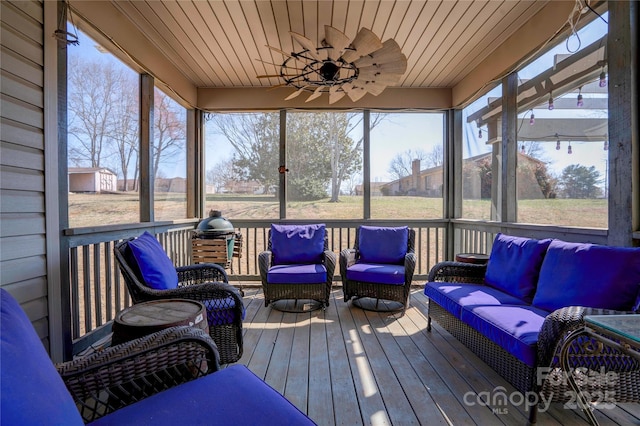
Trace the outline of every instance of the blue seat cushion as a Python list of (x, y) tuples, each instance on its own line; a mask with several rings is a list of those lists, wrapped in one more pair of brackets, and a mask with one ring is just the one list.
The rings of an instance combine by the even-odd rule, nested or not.
[(271, 244), (271, 248), (273, 255), (273, 265), (290, 264), (298, 264), (321, 263), (324, 251), (325, 229), (325, 224), (289, 225), (272, 224), (270, 234)]
[(485, 283), (531, 304), (537, 283), (540, 268), (551, 239), (538, 240), (529, 238), (510, 236), (498, 233), (494, 240), (485, 275)]
[(75, 404), (62, 379), (56, 370), (33, 326), (15, 299), (5, 289), (0, 289), (0, 393), (1, 421), (3, 425), (83, 425), (82, 419)]
[[(208, 324), (211, 326), (230, 324), (236, 323), (238, 319), (234, 309), (236, 305), (234, 298), (230, 297), (214, 299), (201, 302), (206, 306)], [(240, 320), (244, 320), (245, 313), (244, 305), (243, 308)]]
[(359, 261), (347, 268), (346, 275), (347, 279), (353, 281), (395, 285), (405, 285), (405, 269), (403, 265), (391, 264), (376, 264), (361, 262)]
[(362, 225), (358, 231), (358, 241), (359, 261), (366, 263), (399, 264), (404, 264), (405, 257), (408, 247), (408, 238), (409, 232), (407, 226), (399, 227), (386, 227), (366, 226)]
[(152, 426), (171, 425), (260, 425), (264, 426), (299, 425), (312, 425), (316, 424), (289, 401), (244, 366), (239, 364), (231, 366), (209, 375), (180, 385), (159, 393), (116, 411), (90, 424), (95, 425), (148, 425)]
[(537, 290), (532, 302), (534, 306), (551, 311), (565, 306), (581, 306), (619, 310), (629, 310), (633, 308), (638, 296), (640, 280), (640, 248), (622, 247), (615, 247), (583, 243), (571, 243), (558, 240), (554, 240), (550, 245), (541, 268)]
[(487, 285), (475, 284), (467, 284), (440, 282), (430, 282), (425, 285), (424, 294), (456, 317), (460, 319), (462, 307), (506, 304), (511, 305), (523, 305), (526, 303), (519, 299)]
[(545, 318), (549, 314), (547, 311), (526, 305), (491, 305), (489, 306), (469, 306), (462, 308), (460, 320), (464, 322), (494, 342), (528, 366), (535, 366), (538, 336)]
[(135, 239), (129, 241), (128, 246), (137, 267), (146, 285), (151, 288), (159, 290), (168, 289), (175, 289), (178, 285), (178, 276), (175, 268), (170, 258), (168, 257), (163, 248), (153, 235), (145, 231), (142, 235)]
[(278, 265), (270, 267), (267, 273), (267, 282), (274, 284), (298, 284), (323, 283), (327, 281), (327, 272), (325, 266), (321, 264), (295, 264), (291, 265)]

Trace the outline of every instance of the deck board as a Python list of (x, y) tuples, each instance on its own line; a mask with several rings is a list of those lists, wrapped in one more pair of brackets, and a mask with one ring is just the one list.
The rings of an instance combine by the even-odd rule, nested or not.
[[(527, 415), (523, 406), (491, 404), (486, 397), (501, 386), (508, 395), (515, 390), (495, 372), (435, 322), (430, 333), (426, 331), (428, 300), (418, 286), (412, 291), (411, 303), (405, 315), (365, 311), (344, 302), (340, 286), (333, 290), (330, 306), (326, 309), (303, 313), (282, 312), (265, 306), (261, 289), (245, 287), (244, 353), (238, 363), (246, 365), (320, 425), (438, 425), (526, 425)], [(640, 404), (620, 404), (616, 409), (596, 410), (596, 417), (601, 425), (619, 425), (640, 424)], [(549, 410), (538, 414), (538, 425), (587, 425), (585, 417), (577, 410), (565, 409), (562, 404), (552, 404)]]

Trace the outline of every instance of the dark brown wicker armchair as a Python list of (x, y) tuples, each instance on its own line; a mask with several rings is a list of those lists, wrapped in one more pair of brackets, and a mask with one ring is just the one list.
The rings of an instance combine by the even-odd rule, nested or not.
[(128, 245), (133, 238), (119, 242), (114, 249), (115, 256), (134, 303), (138, 303), (153, 300), (178, 298), (196, 300), (204, 304), (207, 309), (207, 313), (210, 335), (218, 347), (220, 358), (220, 363), (225, 364), (235, 362), (243, 355), (242, 321), (244, 310), (243, 300), (237, 289), (228, 283), (227, 275), (221, 266), (213, 264), (199, 264), (175, 268), (178, 275), (178, 287), (174, 289), (161, 290), (153, 289), (146, 285), (137, 265), (133, 262)]
[[(371, 308), (375, 310), (388, 310), (378, 307), (379, 300), (391, 301), (401, 305), (400, 309), (404, 314), (409, 302), (410, 288), (412, 281), (416, 262), (415, 247), (415, 230), (403, 227), (398, 228), (372, 227), (362, 226), (357, 228), (354, 248), (343, 249), (340, 255), (340, 272), (343, 284), (344, 298), (345, 303), (354, 298), (355, 304), (365, 308), (367, 305), (359, 305), (359, 298), (372, 298), (377, 301)], [(378, 235), (369, 240), (379, 246), (375, 249), (379, 254), (384, 252), (386, 244), (384, 240), (396, 232), (406, 233), (400, 250), (396, 249), (392, 257), (397, 257), (396, 261), (369, 262), (362, 255), (363, 250), (361, 239), (363, 231)], [(391, 274), (397, 277), (400, 270), (404, 274), (399, 277), (402, 281), (391, 283), (388, 278)], [(363, 265), (367, 264), (372, 267), (360, 270), (352, 275), (352, 267), (358, 268), (358, 264)], [(385, 278), (384, 273), (380, 274), (371, 271), (377, 271), (378, 266), (382, 269), (393, 269)], [(384, 241), (375, 241), (379, 236)], [(397, 310), (392, 304), (390, 310)], [(384, 259), (384, 254), (379, 257)]]
[[(336, 255), (328, 249), (328, 238), (324, 224), (313, 224), (311, 225), (273, 225), (269, 232), (268, 245), (267, 250), (262, 252), (258, 256), (258, 263), (266, 306), (273, 302), (281, 300), (313, 300), (318, 302), (320, 307), (324, 309), (328, 306), (336, 263)], [(273, 243), (274, 233), (277, 239), (281, 236), (288, 234), (289, 236), (296, 235), (296, 239), (289, 240), (285, 238), (278, 241), (290, 247), (284, 248)], [(312, 251), (316, 252), (313, 256), (318, 258), (314, 262), (303, 258), (312, 256)], [(317, 233), (315, 242), (307, 236)], [(310, 271), (308, 276), (313, 278), (303, 277)]]

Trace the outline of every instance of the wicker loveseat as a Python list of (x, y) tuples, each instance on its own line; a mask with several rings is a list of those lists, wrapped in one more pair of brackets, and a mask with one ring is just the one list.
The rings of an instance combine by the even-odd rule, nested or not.
[[(529, 422), (535, 423), (537, 410), (544, 403), (570, 401), (572, 393), (559, 359), (560, 348), (570, 332), (584, 326), (584, 315), (639, 313), (640, 293), (640, 248), (612, 247), (589, 244), (570, 243), (558, 240), (539, 240), (497, 234), (487, 265), (443, 261), (431, 269), (424, 293), (429, 297), (428, 330), (434, 320), (469, 348), (525, 396), (530, 409)], [(595, 398), (607, 393), (615, 403), (640, 402), (640, 362), (611, 348), (593, 352), (594, 344), (584, 337), (569, 347), (569, 366), (582, 375), (584, 390)], [(617, 380), (585, 380), (603, 374), (614, 373)]]
[(204, 425), (208, 424), (239, 425), (255, 424), (266, 425), (314, 425), (312, 421), (279, 393), (241, 364), (219, 369), (217, 349), (212, 339), (201, 329), (185, 326), (170, 328), (54, 366), (34, 328), (16, 300), (4, 288), (0, 291), (0, 424), (7, 425), (80, 425), (85, 423), (107, 425)]

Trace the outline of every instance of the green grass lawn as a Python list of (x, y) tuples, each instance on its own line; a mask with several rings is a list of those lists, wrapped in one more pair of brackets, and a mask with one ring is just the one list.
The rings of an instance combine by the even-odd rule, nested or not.
[[(606, 199), (548, 199), (544, 200), (523, 200), (518, 203), (518, 221), (522, 223), (547, 224), (565, 226), (606, 228), (608, 203)], [(70, 227), (80, 227), (124, 223), (134, 223), (139, 221), (138, 193), (122, 193), (120, 194), (69, 194), (69, 213)], [(279, 219), (279, 201), (273, 196), (253, 195), (241, 196), (229, 194), (217, 195), (208, 194), (206, 201), (205, 210), (221, 210), (227, 219)], [(371, 218), (376, 219), (439, 219), (443, 217), (442, 198), (408, 197), (381, 197), (371, 197)], [(359, 219), (363, 217), (363, 196), (341, 196), (338, 203), (330, 203), (328, 198), (315, 201), (287, 203), (287, 217), (293, 219), (325, 220), (334, 219)], [(184, 194), (171, 194), (163, 197), (158, 196), (155, 201), (155, 212), (156, 220), (180, 219), (185, 217), (186, 205)], [(490, 200), (464, 200), (463, 205), (463, 218), (489, 220), (491, 207)]]

